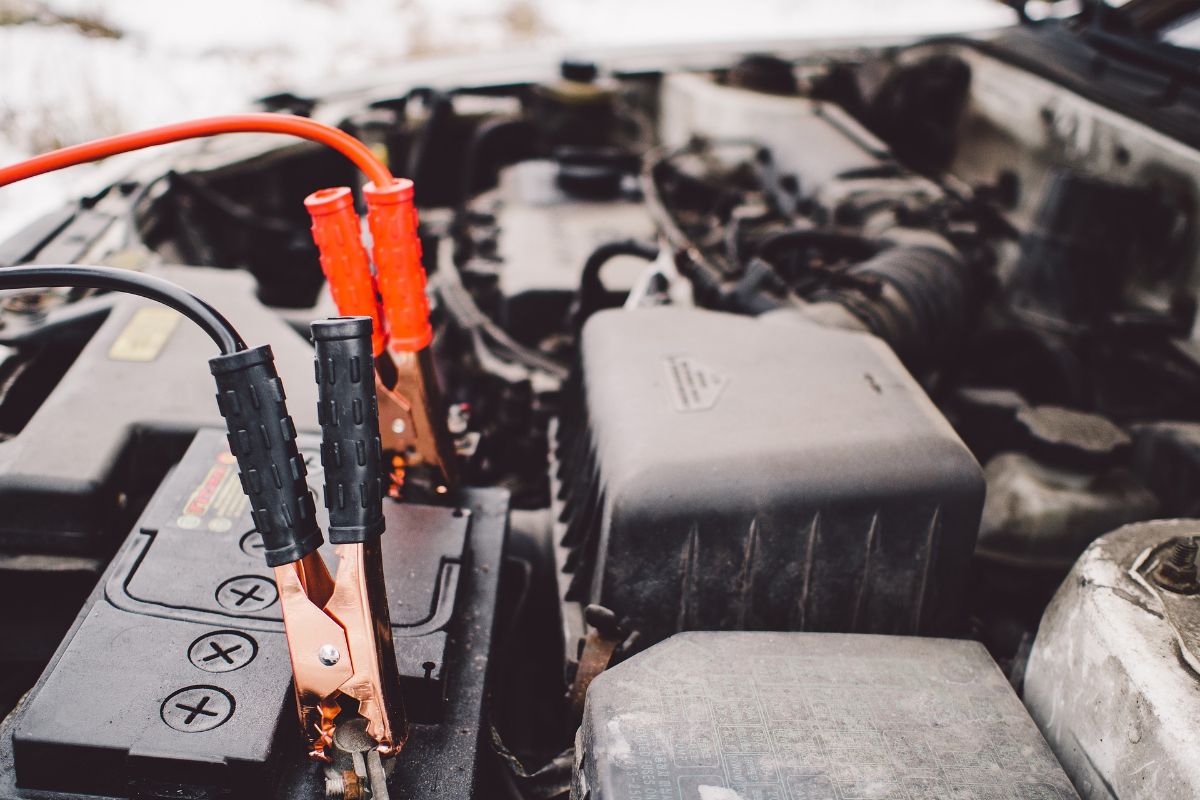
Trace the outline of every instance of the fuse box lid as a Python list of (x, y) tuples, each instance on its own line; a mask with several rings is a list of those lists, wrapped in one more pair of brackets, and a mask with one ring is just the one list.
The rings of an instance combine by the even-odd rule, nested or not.
[(997, 666), (979, 643), (941, 639), (815, 633), (695, 632), (677, 635), (609, 670), (592, 683), (578, 740), (580, 764), (572, 797), (596, 800), (627, 800), (650, 797), (679, 800), (897, 798), (995, 797), (1058, 800), (1078, 797), (1041, 735)]

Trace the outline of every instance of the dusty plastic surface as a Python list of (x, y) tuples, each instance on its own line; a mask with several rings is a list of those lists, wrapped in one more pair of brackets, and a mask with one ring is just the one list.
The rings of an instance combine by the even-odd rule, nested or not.
[[(224, 424), (213, 397), (213, 380), (205, 363), (216, 351), (212, 341), (194, 325), (146, 300), (122, 296), (62, 379), (20, 433), (0, 445), (0, 548), (10, 553), (37, 552), (81, 554), (110, 553), (128, 530), (129, 519), (118, 529), (121, 495), (144, 498), (154, 490), (167, 468), (183, 454), (197, 428)], [(238, 271), (169, 266), (152, 272), (218, 304), (251, 346), (270, 342), (279, 363), (299, 430), (316, 430), (316, 396), (307, 341), (254, 298), (254, 278)]]
[(1077, 797), (1039, 732), (997, 666), (979, 643), (939, 639), (804, 633), (693, 632), (678, 635), (609, 670), (592, 682), (578, 741), (572, 800), (889, 800), (896, 798), (1066, 800)]
[(694, 309), (662, 309), (600, 312), (587, 323), (582, 340), (582, 385), (575, 410), (564, 417), (559, 453), (563, 523), (558, 531), (561, 592), (568, 602), (606, 605), (652, 643), (680, 630), (815, 630), (851, 632), (940, 634), (955, 630), (962, 620), (966, 570), (976, 538), (984, 489), (980, 466), (887, 346), (867, 334), (824, 328), (801, 319), (769, 321)]
[(842, 173), (874, 168), (893, 161), (888, 148), (844, 111), (830, 103), (822, 103), (805, 97), (772, 95), (719, 84), (709, 76), (698, 73), (679, 72), (670, 74), (662, 81), (660, 118), (662, 122), (661, 139), (668, 148), (682, 146), (695, 135), (715, 140), (754, 140), (769, 148), (779, 169), (800, 177), (802, 190), (807, 194), (817, 191)]
[(1028, 664), (1023, 691), (1024, 701), (1085, 800), (1153, 800), (1200, 797), (1200, 731), (1196, 724), (1200, 711), (1200, 595), (1175, 594), (1157, 587), (1152, 577), (1155, 564), (1175, 537), (1200, 536), (1200, 520), (1172, 520), (1130, 524), (1098, 539), (1083, 553), (1044, 614)]

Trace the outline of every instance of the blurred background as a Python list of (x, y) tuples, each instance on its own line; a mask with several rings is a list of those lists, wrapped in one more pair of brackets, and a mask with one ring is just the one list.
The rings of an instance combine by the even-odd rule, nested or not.
[[(567, 53), (573, 48), (791, 38), (860, 38), (992, 28), (1015, 21), (1013, 12), (997, 0), (739, 0), (735, 3), (698, 3), (693, 0), (0, 0), (0, 163), (100, 136), (191, 117), (243, 109), (253, 97), (361, 75), (410, 60), (536, 48)], [(68, 171), (13, 187), (0, 195), (0, 238), (59, 200), (77, 175)]]

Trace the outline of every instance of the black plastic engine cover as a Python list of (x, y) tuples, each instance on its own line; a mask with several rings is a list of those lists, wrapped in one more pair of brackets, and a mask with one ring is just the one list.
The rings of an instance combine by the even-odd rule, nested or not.
[[(0, 729), (0, 798), (59, 797), (81, 794), (126, 797), (242, 797), (322, 795), (320, 770), (302, 754), (290, 687), (291, 671), (276, 592), (222, 431), (204, 430), (153, 499), (36, 687)], [(402, 797), (472, 796), (475, 788), (499, 569), (507, 521), (507, 493), (500, 490), (468, 490), (457, 509), (385, 502), (383, 549), (394, 640), (412, 731), (389, 785)], [(316, 438), (300, 437), (301, 452), (310, 463), (310, 483), (318, 492), (321, 481)]]
[[(480, 204), (495, 216), (495, 256), (503, 263), (498, 275), (499, 317), (504, 329), (520, 341), (534, 343), (556, 331), (580, 285), (580, 276), (586, 260), (599, 245), (629, 238), (653, 242), (655, 229), (642, 203), (623, 194), (609, 199), (578, 197), (565, 192), (556, 181), (559, 165), (549, 160), (528, 160), (508, 167), (500, 171), (498, 188)], [(615, 259), (604, 268), (603, 287), (617, 293), (629, 291), (644, 268), (643, 261)]]
[(984, 490), (981, 467), (887, 345), (867, 334), (822, 327), (794, 315), (751, 318), (694, 309), (668, 308), (597, 313), (583, 330), (577, 407), (562, 423), (560, 584), (567, 612), (568, 651), (572, 650), (571, 604), (601, 603), (653, 642), (679, 631), (740, 629), (931, 634), (953, 632), (962, 621), (966, 570), (976, 538)]
[[(222, 424), (206, 362), (217, 350), (206, 334), (174, 312), (142, 298), (119, 295), (112, 297), (111, 310), (58, 383), (19, 432), (0, 445), (0, 552), (108, 555), (128, 527), (129, 517), (119, 529), (124, 505), (152, 492), (167, 468), (180, 457), (198, 428)], [(299, 430), (316, 431), (316, 394), (312, 379), (310, 345), (281, 319), (255, 299), (253, 278), (240, 271), (164, 266), (153, 271), (217, 305), (251, 346), (270, 343), (291, 396), (289, 400)], [(23, 337), (33, 340), (60, 334), (33, 324)], [(14, 334), (10, 323), (0, 338)]]

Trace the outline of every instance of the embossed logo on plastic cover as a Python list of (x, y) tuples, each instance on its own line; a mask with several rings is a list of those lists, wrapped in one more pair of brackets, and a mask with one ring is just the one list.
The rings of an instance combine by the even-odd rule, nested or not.
[(664, 368), (667, 374), (669, 391), (673, 408), (679, 412), (691, 412), (708, 410), (714, 407), (729, 380), (726, 376), (690, 356), (667, 356), (664, 360)]

